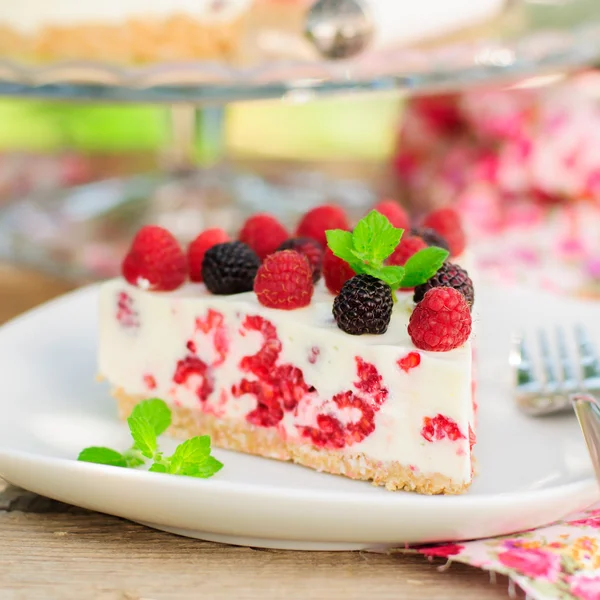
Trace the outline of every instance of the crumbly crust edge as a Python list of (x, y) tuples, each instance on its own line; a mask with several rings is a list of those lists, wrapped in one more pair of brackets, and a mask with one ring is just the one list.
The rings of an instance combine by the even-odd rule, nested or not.
[[(465, 493), (471, 483), (457, 482), (439, 473), (416, 473), (406, 466), (394, 461), (385, 462), (375, 461), (360, 453), (353, 455), (337, 451), (317, 449), (309, 445), (290, 444), (279, 436), (276, 430), (257, 427), (249, 423), (230, 419), (223, 419), (184, 407), (171, 406), (173, 421), (168, 433), (175, 438), (184, 439), (199, 435), (210, 435), (213, 446), (217, 447), (284, 461), (290, 461), (317, 471), (345, 476), (352, 479), (370, 481), (391, 491), (404, 490), (426, 495), (453, 495)], [(112, 393), (116, 400), (120, 418), (126, 419), (136, 404), (144, 398), (129, 395), (120, 388), (115, 388)]]

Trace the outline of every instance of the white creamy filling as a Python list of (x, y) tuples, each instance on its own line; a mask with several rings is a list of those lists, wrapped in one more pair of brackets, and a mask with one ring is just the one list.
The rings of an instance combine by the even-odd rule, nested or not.
[[(189, 284), (172, 293), (147, 292), (131, 286), (120, 278), (102, 284), (100, 294), (99, 371), (114, 385), (133, 395), (158, 396), (173, 404), (206, 410), (222, 418), (245, 420), (247, 413), (257, 407), (256, 398), (248, 393), (236, 399), (229, 391), (242, 379), (255, 380), (254, 375), (240, 372), (239, 364), (243, 357), (255, 354), (264, 342), (259, 332), (239, 333), (247, 315), (260, 315), (274, 324), (282, 346), (277, 365), (290, 363), (302, 371), (305, 382), (316, 389), (317, 397), (305, 398), (295, 411), (286, 412), (278, 428), (281, 435), (294, 442), (308, 442), (298, 427), (315, 427), (318, 414), (332, 415), (344, 424), (355, 421), (362, 415), (357, 408), (339, 408), (331, 399), (335, 395), (348, 390), (360, 395), (353, 383), (358, 381), (356, 357), (375, 366), (389, 394), (375, 415), (375, 430), (360, 442), (343, 448), (349, 454), (362, 453), (377, 461), (397, 461), (406, 466), (413, 466), (416, 473), (440, 473), (458, 482), (470, 482), (471, 472), (468, 432), (473, 423), (471, 385), (471, 343), (446, 353), (421, 352), (413, 346), (406, 329), (412, 307), (409, 294), (402, 295), (395, 307), (388, 331), (382, 335), (350, 336), (339, 330), (331, 315), (332, 296), (320, 285), (309, 307), (293, 311), (279, 311), (261, 306), (253, 293), (230, 296), (214, 296), (206, 292), (204, 285)], [(194, 376), (184, 385), (174, 385), (173, 380), (178, 361), (191, 354), (185, 345), (194, 340), (196, 355), (208, 364), (217, 360), (212, 335), (194, 334), (196, 318), (204, 318), (211, 307), (223, 315), (228, 331), (229, 351), (223, 364), (214, 368), (214, 391), (203, 404), (195, 393), (203, 378)], [(454, 441), (445, 439), (429, 442), (421, 434), (425, 418), (439, 414), (455, 421), (465, 438)], [(118, 297), (122, 291), (129, 295), (138, 327), (123, 327), (116, 318)], [(396, 363), (410, 352), (419, 352), (421, 361), (418, 367), (405, 372)], [(151, 391), (147, 385), (149, 375), (157, 387)], [(318, 348), (318, 357), (311, 362), (314, 348)]]

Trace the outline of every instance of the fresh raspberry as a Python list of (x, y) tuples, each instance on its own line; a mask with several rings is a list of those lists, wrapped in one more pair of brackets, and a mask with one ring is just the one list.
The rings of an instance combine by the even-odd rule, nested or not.
[(327, 288), (331, 293), (335, 295), (339, 294), (345, 282), (352, 278), (355, 274), (352, 268), (342, 259), (334, 255), (331, 249), (327, 248), (324, 254), (322, 267), (324, 280)]
[(191, 281), (199, 283), (203, 281), (202, 276), (202, 263), (205, 254), (208, 249), (217, 244), (226, 242), (231, 240), (225, 231), (219, 228), (208, 229), (199, 234), (188, 246), (187, 255), (189, 272)]
[(333, 314), (339, 328), (350, 335), (374, 334), (384, 334), (390, 322), (393, 304), (391, 289), (385, 282), (370, 275), (361, 274), (353, 277), (344, 284), (340, 293), (335, 299), (333, 305)]
[(410, 220), (408, 214), (400, 204), (392, 200), (382, 200), (375, 205), (373, 209), (386, 216), (392, 225), (397, 228), (406, 229), (410, 227)]
[(414, 293), (414, 299), (415, 303), (421, 302), (426, 292), (435, 287), (448, 287), (453, 288), (462, 293), (466, 300), (469, 307), (472, 307), (474, 302), (474, 289), (472, 281), (466, 270), (455, 264), (447, 262), (446, 261), (433, 277), (424, 283), (416, 287)]
[(188, 273), (186, 257), (177, 241), (171, 233), (162, 227), (150, 225), (141, 228), (136, 235), (122, 263), (122, 276), (131, 284), (147, 290), (158, 291), (171, 291), (180, 287), (185, 281)]
[(247, 292), (252, 290), (256, 273), (260, 264), (260, 260), (254, 251), (244, 243), (238, 241), (217, 244), (206, 251), (202, 266), (202, 277), (206, 286), (213, 294), (226, 295)]
[(288, 234), (285, 228), (279, 221), (269, 214), (261, 213), (252, 216), (245, 222), (239, 234), (238, 239), (253, 249), (262, 261), (269, 255), (276, 251), (279, 246), (288, 238)]
[(405, 265), (409, 258), (421, 250), (428, 247), (421, 237), (407, 235), (402, 237), (399, 244), (391, 255), (387, 260), (388, 264), (392, 265), (403, 266)]
[(450, 252), (452, 256), (460, 256), (466, 247), (466, 238), (461, 219), (457, 212), (453, 208), (447, 207), (432, 212), (426, 217), (423, 223), (424, 227), (431, 228), (441, 235), (448, 242)]
[(283, 250), (268, 256), (258, 270), (254, 283), (254, 290), (260, 303), (266, 307), (287, 310), (291, 310), (307, 306), (311, 300), (314, 289), (312, 278), (312, 269), (306, 256), (293, 250)]
[(320, 243), (323, 248), (327, 246), (325, 231), (331, 229), (336, 229), (349, 230), (349, 223), (347, 217), (344, 211), (341, 207), (333, 205), (324, 205), (315, 208), (306, 213), (300, 222), (295, 233), (299, 237), (307, 237), (315, 240)]
[(471, 332), (472, 324), (470, 309), (463, 295), (455, 289), (446, 287), (437, 287), (428, 291), (424, 296), (422, 301), (415, 307), (409, 321), (408, 332), (414, 345), (418, 348), (423, 350), (443, 352), (451, 350), (460, 346), (466, 342)]
[(419, 237), (429, 246), (435, 246), (449, 251), (450, 250), (448, 242), (438, 233), (432, 229), (421, 227), (423, 228), (412, 228), (409, 235)]
[(291, 238), (279, 246), (278, 251), (283, 250), (294, 250), (306, 256), (312, 269), (313, 277), (313, 283), (317, 283), (321, 276), (323, 256), (323, 249), (316, 241), (310, 238)]

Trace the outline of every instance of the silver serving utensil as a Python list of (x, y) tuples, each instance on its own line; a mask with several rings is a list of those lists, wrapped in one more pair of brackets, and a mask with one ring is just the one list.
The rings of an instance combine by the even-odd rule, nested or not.
[(596, 478), (600, 483), (600, 403), (597, 398), (589, 394), (574, 394), (571, 399), (573, 407), (585, 440), (592, 463), (595, 471)]
[(533, 344), (525, 336), (521, 335), (514, 339), (509, 360), (513, 373), (515, 400), (519, 408), (528, 415), (539, 416), (572, 410), (571, 396), (578, 394), (586, 394), (592, 396), (600, 394), (600, 364), (596, 351), (582, 326), (578, 325), (571, 331), (573, 351), (569, 351), (569, 341), (564, 329), (559, 326), (553, 335), (540, 328), (537, 332), (537, 344)]

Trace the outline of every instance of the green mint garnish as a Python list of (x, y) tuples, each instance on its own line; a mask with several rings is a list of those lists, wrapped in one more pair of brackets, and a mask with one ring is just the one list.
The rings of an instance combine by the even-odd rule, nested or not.
[(449, 254), (446, 250), (434, 246), (419, 251), (409, 259), (404, 267), (400, 266), (385, 265), (385, 260), (394, 252), (402, 237), (404, 230), (393, 226), (387, 218), (376, 210), (372, 211), (359, 221), (353, 232), (338, 230), (326, 230), (327, 243), (333, 254), (346, 261), (356, 274), (367, 274), (382, 280), (390, 286), (394, 297), (394, 291), (400, 288), (411, 288), (426, 282), (438, 271)]
[(409, 288), (419, 285), (427, 281), (433, 277), (441, 267), (449, 254), (447, 250), (438, 247), (432, 246), (419, 251), (409, 258), (404, 267), (405, 271), (404, 277), (402, 281), (402, 287)]
[(78, 457), (79, 461), (89, 462), (120, 467), (133, 468), (146, 464), (146, 459), (153, 460), (148, 471), (202, 478), (209, 478), (224, 466), (211, 455), (211, 444), (209, 436), (199, 436), (186, 440), (178, 446), (172, 456), (166, 458), (158, 447), (158, 438), (170, 426), (172, 418), (171, 411), (164, 401), (157, 399), (151, 399), (138, 403), (127, 420), (134, 443), (129, 449), (122, 453), (109, 448), (99, 447), (90, 447), (82, 450)]
[(123, 467), (127, 467), (127, 461), (123, 454), (109, 448), (101, 447), (88, 447), (80, 453), (78, 460), (87, 462), (91, 462), (114, 466)]

